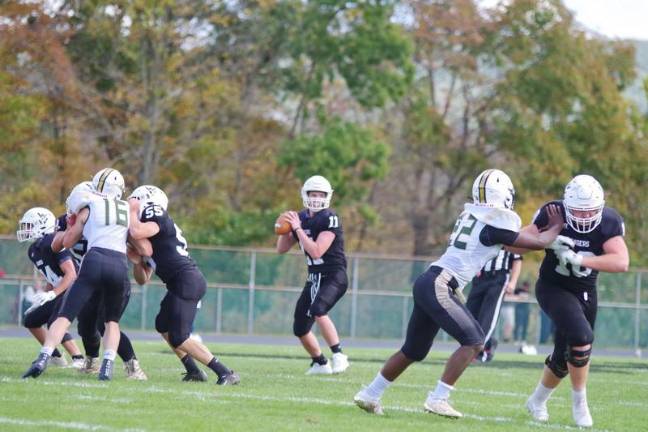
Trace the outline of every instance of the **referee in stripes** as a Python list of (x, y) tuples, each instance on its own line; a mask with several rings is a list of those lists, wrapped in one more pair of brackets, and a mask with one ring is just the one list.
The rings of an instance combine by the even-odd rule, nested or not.
[(483, 362), (491, 361), (498, 341), (492, 337), (497, 323), (504, 295), (513, 293), (521, 270), (522, 262), (522, 256), (502, 249), (496, 257), (486, 263), (480, 272), (472, 279), (472, 286), (467, 301), (466, 306), (480, 324), (485, 334), (485, 340), (484, 351), (479, 354), (476, 359)]

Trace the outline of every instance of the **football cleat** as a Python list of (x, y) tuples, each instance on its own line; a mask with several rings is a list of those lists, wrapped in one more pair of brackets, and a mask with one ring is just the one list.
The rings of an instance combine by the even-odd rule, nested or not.
[(582, 427), (593, 427), (593, 422), (586, 400), (584, 400), (579, 403), (573, 404), (572, 408), (572, 412), (574, 420), (577, 426)]
[(103, 359), (99, 372), (98, 379), (102, 381), (108, 381), (112, 380), (114, 365), (114, 361), (112, 360), (107, 359)]
[(546, 403), (540, 403), (536, 402), (532, 395), (526, 402), (526, 408), (533, 418), (535, 420), (539, 422), (546, 422), (549, 420), (549, 416), (547, 407)]
[(424, 404), (424, 408), (426, 412), (433, 413), (442, 416), (452, 418), (459, 418), (463, 417), (463, 414), (454, 409), (449, 403), (447, 399), (442, 399), (432, 398), (430, 393)]
[(84, 358), (75, 358), (77, 359), (72, 359), (72, 362), (70, 366), (71, 368), (79, 370), (83, 369), (85, 362)]
[(343, 373), (349, 366), (348, 356), (340, 352), (332, 355), (331, 364), (332, 362), (332, 373), (334, 374)]
[(86, 357), (83, 364), (82, 368), (79, 369), (79, 372), (91, 374), (95, 374), (99, 372), (100, 363), (99, 362), (99, 358), (95, 357)]
[(51, 358), (50, 356), (49, 364), (60, 367), (67, 367), (68, 363), (66, 359), (62, 356), (56, 357), (52, 356)]
[(379, 398), (373, 398), (367, 393), (365, 387), (354, 396), (354, 402), (358, 407), (367, 412), (371, 414), (382, 415), (384, 414)]
[(30, 367), (22, 376), (23, 379), (31, 377), (36, 378), (44, 372), (47, 367), (48, 363), (50, 359), (50, 355), (45, 353), (40, 353), (36, 360), (32, 363)]
[(230, 373), (226, 375), (220, 376), (216, 383), (218, 385), (236, 385), (240, 383), (240, 378), (238, 374), (233, 371), (230, 371)]
[(144, 372), (141, 368), (137, 359), (134, 358), (124, 363), (124, 368), (128, 379), (133, 380), (137, 380), (146, 381), (148, 378)]
[(306, 375), (331, 375), (333, 372), (332, 368), (329, 361), (323, 365), (313, 362), (310, 368), (306, 371)]
[(184, 376), (182, 380), (184, 382), (204, 382), (208, 381), (208, 375), (203, 371), (199, 369), (195, 372), (188, 372), (184, 373)]

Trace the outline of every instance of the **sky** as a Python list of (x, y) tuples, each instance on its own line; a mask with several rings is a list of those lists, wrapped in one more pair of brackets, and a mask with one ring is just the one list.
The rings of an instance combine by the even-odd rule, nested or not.
[[(562, 0), (566, 7), (575, 13), (575, 18), (587, 28), (610, 38), (635, 39), (641, 39), (648, 40), (648, 0)], [(497, 4), (500, 0), (477, 0), (481, 4), (487, 6)]]

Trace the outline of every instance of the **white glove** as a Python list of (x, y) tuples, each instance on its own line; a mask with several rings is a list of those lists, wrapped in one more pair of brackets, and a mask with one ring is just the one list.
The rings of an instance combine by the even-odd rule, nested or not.
[(566, 236), (558, 235), (549, 247), (551, 249), (557, 251), (574, 248), (575, 246), (574, 240)]
[(33, 302), (29, 309), (26, 310), (25, 314), (26, 314), (48, 302), (53, 300), (57, 297), (53, 290), (52, 291), (40, 292), (34, 295)]
[(572, 273), (577, 277), (582, 277), (588, 275), (587, 271), (581, 271), (580, 269), (582, 265), (583, 255), (580, 255), (570, 249), (564, 249), (556, 252), (559, 260), (562, 266), (566, 266), (567, 263), (571, 264), (572, 268), (571, 269)]

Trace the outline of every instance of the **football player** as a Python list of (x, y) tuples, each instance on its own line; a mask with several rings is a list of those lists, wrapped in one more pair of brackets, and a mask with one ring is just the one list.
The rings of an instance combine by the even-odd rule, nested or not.
[[(306, 374), (322, 374), (343, 373), (349, 366), (348, 358), (342, 351), (338, 334), (335, 326), (328, 313), (347, 291), (348, 283), (342, 226), (338, 215), (329, 208), (333, 192), (331, 185), (326, 178), (316, 175), (306, 180), (301, 190), (302, 201), (305, 208), (298, 213), (293, 211), (287, 212), (282, 215), (291, 224), (292, 232), (278, 236), (276, 247), (279, 254), (286, 253), (297, 242), (306, 256), (308, 271), (307, 281), (295, 307), (293, 329), (294, 335), (298, 337), (304, 348), (312, 358), (311, 367), (307, 370)], [(310, 329), (316, 321), (332, 353), (331, 364), (325, 357), (315, 336)]]
[(62, 243), (65, 248), (72, 248), (83, 235), (88, 243), (88, 250), (84, 257), (78, 277), (66, 294), (57, 318), (52, 324), (48, 332), (40, 354), (23, 376), (36, 378), (45, 370), (53, 349), (60, 341), (66, 331), (90, 298), (98, 291), (103, 293), (105, 323), (104, 346), (104, 356), (98, 376), (99, 380), (111, 380), (120, 334), (118, 323), (128, 300), (127, 294), (130, 290), (126, 252), (129, 220), (128, 203), (120, 199), (124, 189), (124, 179), (117, 170), (107, 168), (98, 172), (93, 179), (95, 192), (83, 190), (74, 192), (68, 197), (66, 205), (72, 212), (69, 225), (63, 236)]
[(524, 229), (531, 233), (537, 232), (548, 221), (548, 206), (558, 206), (567, 219), (558, 239), (546, 252), (536, 285), (536, 294), (539, 305), (551, 318), (556, 326), (553, 353), (547, 357), (541, 379), (526, 405), (534, 420), (546, 422), (549, 417), (546, 403), (553, 391), (565, 376), (569, 375), (572, 387), (572, 412), (575, 423), (580, 427), (592, 427), (593, 421), (587, 404), (586, 389), (590, 358), (594, 336), (593, 332), (597, 309), (597, 297), (596, 284), (599, 271), (610, 272), (626, 272), (629, 265), (629, 255), (624, 239), (624, 223), (617, 211), (605, 205), (603, 188), (596, 179), (588, 175), (577, 175), (566, 185), (563, 200), (552, 201), (539, 209), (531, 225)]
[[(45, 323), (49, 327), (55, 318), (65, 292), (77, 277), (77, 267), (68, 251), (54, 252), (51, 247), (55, 230), (56, 220), (52, 212), (45, 208), (35, 207), (27, 211), (19, 221), (19, 228), (16, 234), (19, 242), (33, 241), (28, 250), (28, 257), (47, 281), (47, 287), (45, 291), (37, 293), (33, 304), (26, 312), (23, 320), (23, 324), (41, 344), (45, 341), (45, 331), (42, 327)], [(81, 368), (84, 361), (79, 349), (70, 334), (66, 332), (63, 337), (61, 342), (72, 358), (72, 367)], [(53, 364), (63, 366), (67, 364), (58, 349), (54, 349), (51, 360)]]
[(201, 343), (189, 337), (191, 331), (199, 303), (206, 292), (207, 282), (187, 250), (187, 243), (180, 229), (168, 214), (168, 199), (162, 190), (154, 186), (143, 185), (135, 189), (129, 198), (131, 223), (129, 230), (131, 237), (136, 240), (149, 239), (151, 249), (144, 254), (148, 257), (144, 261), (137, 253), (129, 252), (129, 257), (135, 264), (134, 272), (137, 281), (142, 284), (149, 280), (153, 272), (166, 284), (167, 292), (160, 305), (160, 310), (156, 318), (156, 329), (169, 344), (186, 368), (185, 381), (205, 381), (207, 377), (203, 371), (199, 369), (194, 360), (195, 359), (207, 366), (218, 375), (217, 385), (234, 385), (240, 382), (239, 375), (225, 366)]
[[(85, 361), (79, 371), (86, 373), (98, 373), (100, 365), (99, 358), (100, 343), (105, 330), (102, 297), (101, 292), (97, 291), (88, 301), (77, 317), (78, 323), (78, 332), (82, 340), (86, 355)], [(129, 337), (121, 330), (117, 353), (123, 362), (127, 378), (133, 380), (148, 380), (140, 365)], [(82, 237), (70, 250), (72, 257), (79, 266), (87, 250), (87, 240)], [(57, 219), (57, 238), (53, 247), (62, 248), (62, 237), (67, 227), (67, 213)], [(76, 185), (80, 190), (95, 191), (90, 181)], [(125, 295), (130, 297), (130, 292)]]
[(446, 363), (445, 369), (434, 391), (430, 391), (423, 408), (428, 412), (455, 418), (463, 416), (448, 403), (450, 392), (465, 369), (483, 348), (485, 334), (480, 325), (464, 305), (463, 288), (488, 261), (497, 256), (504, 245), (539, 250), (553, 242), (562, 227), (563, 219), (555, 206), (548, 206), (544, 232), (534, 234), (519, 232), (521, 224), (519, 216), (513, 211), (514, 189), (510, 179), (503, 171), (488, 168), (475, 179), (472, 189), (473, 203), (466, 203), (463, 211), (456, 222), (445, 253), (417, 278), (413, 287), (414, 308), (410, 318), (406, 338), (402, 348), (388, 359), (371, 384), (356, 394), (354, 401), (363, 410), (376, 414), (383, 414), (380, 399), (387, 388), (409, 365), (425, 358), (439, 329), (443, 329), (462, 345), (452, 354)]

